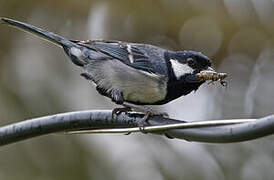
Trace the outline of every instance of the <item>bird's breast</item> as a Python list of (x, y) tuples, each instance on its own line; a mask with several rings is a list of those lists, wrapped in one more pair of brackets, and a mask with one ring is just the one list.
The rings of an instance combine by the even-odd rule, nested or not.
[(163, 100), (166, 96), (167, 92), (166, 91), (166, 87), (163, 85), (161, 85), (156, 82), (148, 80), (143, 80), (145, 81), (135, 82), (129, 87), (123, 87), (122, 90), (124, 97), (125, 100), (131, 102), (133, 102), (137, 104), (154, 104), (158, 102)]

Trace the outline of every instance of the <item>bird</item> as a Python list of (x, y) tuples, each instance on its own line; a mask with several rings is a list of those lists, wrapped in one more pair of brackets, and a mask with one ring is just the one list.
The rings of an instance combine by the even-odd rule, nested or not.
[(196, 75), (204, 70), (215, 72), (212, 66), (211, 60), (205, 55), (200, 52), (189, 50), (174, 51), (153, 45), (148, 44), (134, 43), (112, 40), (88, 40), (84, 41), (76, 40), (71, 40), (56, 34), (26, 23), (4, 17), (0, 17), (0, 22), (30, 33), (49, 41), (56, 45), (61, 47), (74, 64), (82, 68), (81, 76), (95, 84), (98, 93), (109, 98), (115, 103), (124, 107), (122, 108), (115, 108), (112, 113), (115, 114), (124, 111), (126, 112), (135, 109), (145, 113), (144, 118), (138, 122), (139, 128), (143, 128), (145, 123), (150, 115), (163, 115), (166, 113), (157, 112), (146, 105), (162, 105), (195, 91), (206, 81)]

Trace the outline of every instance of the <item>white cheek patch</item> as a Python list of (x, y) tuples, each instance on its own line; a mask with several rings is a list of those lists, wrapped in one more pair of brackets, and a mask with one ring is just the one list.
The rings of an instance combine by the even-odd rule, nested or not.
[(80, 58), (82, 54), (82, 52), (79, 48), (73, 47), (70, 49), (70, 54), (74, 55), (75, 57)]
[(178, 79), (184, 75), (186, 74), (190, 74), (194, 72), (194, 69), (189, 66), (190, 65), (179, 63), (181, 62), (177, 62), (179, 61), (175, 59), (170, 59), (171, 65), (171, 66), (176, 77)]

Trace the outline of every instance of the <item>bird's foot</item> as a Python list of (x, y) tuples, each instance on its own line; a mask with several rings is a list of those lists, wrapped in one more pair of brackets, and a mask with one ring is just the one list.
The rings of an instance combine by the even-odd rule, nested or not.
[(152, 112), (150, 108), (150, 111), (146, 111), (144, 117), (139, 120), (138, 123), (139, 128), (140, 132), (145, 133), (143, 134), (147, 134), (147, 132), (145, 130), (145, 124), (148, 123), (149, 125), (149, 121), (148, 121), (151, 116), (157, 116), (168, 117), (168, 114), (165, 112), (160, 112), (153, 110)]
[(123, 112), (127, 113), (128, 112), (132, 111), (133, 110), (129, 107), (120, 107), (122, 108), (117, 108), (113, 109), (112, 114), (112, 118), (114, 121), (115, 115), (118, 115)]
[[(145, 114), (137, 123), (140, 130), (140, 132), (144, 133), (144, 134), (148, 133), (145, 131), (145, 124), (149, 124), (149, 117), (154, 116), (156, 116), (169, 117), (167, 113), (165, 112), (160, 112), (153, 109), (147, 106), (139, 105), (134, 104), (126, 102), (122, 102), (124, 103), (122, 105), (125, 107), (121, 108), (116, 108), (114, 109), (112, 114), (112, 118), (114, 118), (114, 115), (120, 114), (122, 112), (128, 112), (133, 110), (131, 109), (134, 109), (140, 112), (146, 113)], [(126, 135), (130, 134), (131, 133), (127, 133)]]
[(142, 118), (137, 122), (139, 127), (140, 132), (145, 133), (143, 134), (147, 134), (147, 132), (145, 130), (145, 123), (150, 123), (148, 122), (149, 116), (152, 114), (150, 112), (146, 112), (146, 113), (143, 118)]

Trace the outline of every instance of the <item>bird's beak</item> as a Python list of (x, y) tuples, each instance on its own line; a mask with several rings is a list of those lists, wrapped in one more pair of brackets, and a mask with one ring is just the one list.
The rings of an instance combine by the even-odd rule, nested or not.
[(212, 67), (209, 67), (205, 70), (207, 71), (211, 71), (216, 72)]

